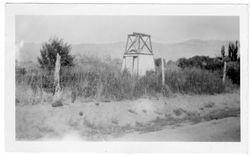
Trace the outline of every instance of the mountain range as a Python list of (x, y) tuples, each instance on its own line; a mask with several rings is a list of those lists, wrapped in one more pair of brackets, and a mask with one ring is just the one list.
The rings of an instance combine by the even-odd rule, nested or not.
[[(219, 56), (222, 45), (225, 45), (226, 52), (229, 41), (219, 40), (187, 40), (187, 41), (175, 43), (166, 43), (152, 42), (152, 45), (155, 58), (164, 57), (166, 61), (171, 60), (175, 61), (180, 58), (184, 57), (188, 58), (196, 55), (203, 56), (208, 56), (212, 57)], [(116, 43), (94, 44), (71, 44), (72, 47), (71, 54), (76, 56), (79, 55), (87, 55), (96, 56), (102, 58), (106, 56), (110, 56), (112, 58), (122, 58), (124, 51), (126, 42), (114, 42)], [(40, 54), (40, 49), (43, 43), (24, 42), (21, 48), (20, 47), (17, 60), (22, 62), (25, 61), (31, 61), (36, 62), (37, 58)]]

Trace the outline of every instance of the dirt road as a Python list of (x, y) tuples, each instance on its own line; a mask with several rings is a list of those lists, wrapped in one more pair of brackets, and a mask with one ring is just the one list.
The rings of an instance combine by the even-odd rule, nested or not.
[(213, 141), (240, 141), (240, 121), (239, 117), (229, 117), (231, 118), (226, 118), (222, 119), (199, 123), (194, 125), (188, 125), (186, 126), (169, 129), (169, 128), (158, 131), (140, 134), (141, 133), (133, 133), (125, 135), (121, 137), (112, 139), (114, 141), (208, 141), (206, 142)]
[(143, 98), (136, 100), (117, 101), (107, 102), (94, 101), (84, 102), (84, 100), (78, 100), (73, 104), (69, 103), (59, 107), (52, 107), (50, 103), (34, 105), (16, 105), (16, 140), (92, 140), (96, 141), (103, 140), (121, 141), (125, 140), (142, 141), (240, 141), (240, 97), (239, 93), (227, 93), (229, 94), (211, 95), (178, 95), (174, 97), (155, 99)]

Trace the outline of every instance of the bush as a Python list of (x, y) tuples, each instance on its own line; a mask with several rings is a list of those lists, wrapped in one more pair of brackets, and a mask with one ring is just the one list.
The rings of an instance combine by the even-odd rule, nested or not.
[(165, 79), (166, 83), (170, 88), (171, 91), (175, 92), (184, 93), (205, 94), (211, 94), (220, 93), (224, 91), (224, 87), (222, 83), (222, 80), (219, 74), (216, 72), (209, 71), (195, 68), (190, 68), (192, 69), (185, 69), (181, 71), (168, 71), (165, 75)]
[[(223, 64), (222, 58), (212, 58), (205, 56), (195, 56), (193, 57), (188, 59), (184, 58), (179, 59), (178, 62), (178, 66), (182, 68), (183, 69), (192, 68), (196, 68), (210, 71), (215, 72), (217, 72), (220, 76), (222, 79), (223, 71), (224, 62)], [(239, 57), (237, 60), (237, 51), (235, 51), (236, 53), (236, 55), (227, 57), (228, 58), (230, 58), (227, 66), (227, 75), (229, 79), (231, 79), (233, 84), (234, 84), (240, 85), (240, 61)], [(226, 56), (224, 59), (225, 60)], [(233, 57), (235, 58), (232, 58)], [(231, 61), (232, 60), (234, 61)]]
[(224, 86), (220, 77), (217, 72), (213, 72), (205, 70), (195, 69), (191, 69), (189, 70), (184, 70), (184, 74), (186, 74), (187, 78), (186, 76), (185, 90), (186, 88), (185, 92), (192, 92), (198, 94), (212, 94), (219, 93), (223, 92), (224, 88)]
[(61, 66), (72, 66), (75, 64), (73, 63), (74, 57), (70, 55), (71, 47), (71, 45), (64, 43), (63, 39), (56, 38), (52, 38), (47, 42), (43, 43), (43, 44), (40, 50), (40, 57), (37, 58), (39, 64), (41, 68), (48, 70), (53, 70), (55, 67), (56, 60), (57, 54), (59, 54), (61, 58), (61, 62), (60, 60)]
[(223, 69), (223, 62), (218, 58), (211, 58), (207, 56), (195, 56), (187, 59), (185, 58), (180, 58), (178, 61), (178, 66), (182, 68), (182, 69), (189, 68), (195, 68), (204, 69), (212, 71), (221, 70)]
[(230, 62), (228, 63), (227, 72), (227, 76), (231, 79), (233, 84), (241, 85), (240, 84), (240, 62), (238, 61), (234, 62)]

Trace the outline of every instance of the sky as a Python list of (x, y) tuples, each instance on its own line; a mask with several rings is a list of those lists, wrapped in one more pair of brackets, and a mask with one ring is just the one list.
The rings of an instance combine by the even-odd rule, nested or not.
[(48, 15), (18, 15), (15, 20), (16, 20), (15, 30), (16, 34), (16, 44), (23, 44), (23, 42), (44, 42), (48, 40), (52, 37), (58, 37), (70, 44), (87, 43), (96, 43), (125, 42), (128, 34), (134, 32), (138, 32), (150, 34), (153, 41), (164, 43), (169, 43), (180, 42), (192, 39), (209, 40), (239, 40), (239, 17), (225, 16), (95, 16), (70, 16), (64, 15), (60, 16)]

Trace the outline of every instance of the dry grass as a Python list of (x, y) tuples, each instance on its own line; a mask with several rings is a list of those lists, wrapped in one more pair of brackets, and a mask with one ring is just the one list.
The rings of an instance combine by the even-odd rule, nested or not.
[(50, 138), (55, 139), (65, 137), (65, 134), (72, 132), (84, 139), (93, 140), (107, 139), (114, 136), (119, 136), (129, 132), (145, 132), (161, 130), (167, 126), (177, 126), (186, 123), (195, 123), (228, 117), (238, 117), (239, 113), (239, 91), (223, 94), (229, 90), (237, 90), (229, 83), (226, 88), (221, 82), (221, 78), (217, 73), (198, 69), (189, 69), (177, 71), (166, 71), (165, 85), (161, 85), (161, 75), (158, 73), (148, 72), (146, 76), (141, 77), (131, 76), (128, 72), (121, 73), (119, 64), (113, 60), (103, 61), (88, 57), (81, 61), (73, 68), (62, 68), (61, 75), (62, 98), (60, 99), (62, 106), (55, 108), (51, 106), (53, 95), (53, 72), (48, 72), (37, 68), (32, 70), (19, 72), (16, 76), (16, 138), (19, 140), (33, 140)]
[[(60, 72), (61, 76), (60, 79), (60, 83), (64, 93), (69, 94), (72, 102), (81, 97), (98, 100), (112, 100), (135, 99), (145, 96), (155, 97), (164, 96), (170, 96), (176, 93), (189, 94), (216, 94), (226, 92), (226, 91), (235, 89), (228, 79), (226, 86), (222, 84), (221, 76), (216, 72), (198, 69), (187, 69), (176, 71), (166, 71), (165, 76), (165, 85), (162, 85), (161, 80), (161, 74), (149, 72), (143, 77), (139, 77), (133, 76), (126, 72), (121, 73), (119, 63), (113, 60), (103, 61), (96, 58), (88, 57), (74, 67), (63, 67)], [(46, 95), (53, 94), (54, 89), (53, 80), (53, 71), (49, 72), (37, 68), (32, 70), (20, 72), (20, 68), (17, 68), (16, 81), (16, 100), (28, 104), (41, 103), (47, 99)], [(23, 97), (28, 99), (22, 99)]]

